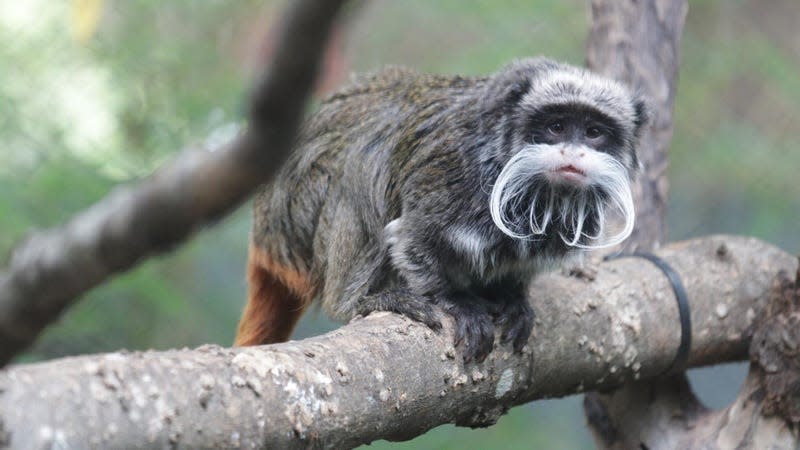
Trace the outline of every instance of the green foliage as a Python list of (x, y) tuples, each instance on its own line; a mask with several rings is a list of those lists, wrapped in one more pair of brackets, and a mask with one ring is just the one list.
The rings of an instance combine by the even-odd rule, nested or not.
[(797, 228), (800, 223), (800, 187), (794, 175), (800, 165), (800, 131), (797, 127), (800, 112), (800, 61), (795, 31), (777, 29), (774, 24), (783, 19), (791, 21), (800, 17), (800, 9), (788, 2), (776, 2), (772, 8), (759, 9), (747, 2), (706, 1), (698, 5), (692, 3), (684, 39), (670, 171), (671, 197), (669, 223), (672, 237), (677, 239), (706, 233), (721, 232), (754, 235), (773, 242), (792, 252), (800, 250)]
[[(198, 143), (241, 119), (239, 109), (248, 80), (235, 48), (248, 36), (235, 31), (255, 8), (256, 2), (240, 2), (233, 8), (225, 2), (108, 2), (98, 29), (87, 45), (71, 40), (68, 3), (35, 1), (18, 3), (0, 2), (0, 66), (0, 146), (0, 254), (7, 255), (13, 244), (34, 230), (57, 225), (102, 197), (117, 183), (135, 182), (187, 145)], [(221, 226), (164, 259), (152, 261), (94, 291), (57, 326), (51, 328), (25, 358), (29, 360), (63, 355), (121, 349), (165, 348), (210, 342), (229, 343), (232, 339), (244, 289), (243, 269), (248, 215), (244, 209)]]
[[(413, 2), (378, 2), (364, 11), (365, 19), (355, 25), (354, 35), (358, 41), (353, 43), (354, 66), (368, 71), (389, 64), (403, 64), (420, 70), (447, 73), (486, 74), (516, 58), (539, 54), (551, 55), (579, 65), (583, 59), (583, 42), (589, 22), (583, 8), (576, 9), (572, 3), (554, 0), (525, 1), (515, 0), (475, 0), (467, 1), (451, 0), (428, 2), (418, 0)], [(408, 27), (413, 24), (413, 33)]]

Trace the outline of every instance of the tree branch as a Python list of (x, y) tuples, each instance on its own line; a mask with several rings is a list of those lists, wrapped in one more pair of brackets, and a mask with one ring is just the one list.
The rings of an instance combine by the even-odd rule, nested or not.
[[(229, 349), (212, 346), (191, 350), (85, 356), (10, 368), (0, 374), (0, 430), (5, 430), (6, 443), (16, 448), (39, 448), (44, 446), (153, 447), (175, 446), (200, 447), (350, 447), (380, 439), (408, 439), (444, 422), (478, 427), (491, 424), (510, 407), (540, 398), (619, 386), (624, 382), (657, 375), (670, 365), (679, 341), (678, 312), (664, 276), (655, 266), (635, 259), (622, 259), (601, 264), (591, 271), (546, 274), (534, 281), (529, 296), (538, 316), (532, 337), (522, 355), (510, 353), (508, 348), (496, 348), (484, 363), (465, 367), (452, 347), (451, 323), (438, 335), (418, 323), (390, 313), (377, 313), (323, 336), (271, 346)], [(744, 358), (755, 319), (767, 308), (770, 289), (781, 273), (793, 273), (798, 267), (794, 257), (755, 239), (717, 236), (670, 245), (658, 251), (680, 274), (692, 299), (695, 339), (689, 361), (693, 367)]]
[(601, 448), (615, 449), (646, 448), (653, 450), (688, 448), (786, 449), (795, 450), (800, 444), (798, 428), (800, 421), (800, 359), (797, 352), (800, 347), (800, 272), (791, 280), (788, 273), (781, 275), (775, 283), (766, 309), (759, 312), (754, 324), (754, 333), (749, 350), (751, 361), (750, 370), (737, 398), (730, 406), (717, 411), (708, 410), (696, 398), (683, 374), (672, 376), (657, 383), (647, 382), (633, 383), (605, 395), (586, 396), (587, 414)]
[(15, 249), (8, 268), (0, 274), (0, 361), (0, 367), (35, 340), (39, 333), (82, 294), (114, 274), (126, 270), (145, 258), (170, 249), (184, 240), (198, 228), (216, 220), (239, 204), (259, 185), (269, 180), (288, 154), (315, 78), (331, 24), (345, 0), (296, 0), (291, 3), (283, 21), (278, 48), (269, 67), (253, 92), (248, 130), (228, 146), (211, 152), (186, 152), (137, 186), (119, 188), (62, 227), (36, 234)]

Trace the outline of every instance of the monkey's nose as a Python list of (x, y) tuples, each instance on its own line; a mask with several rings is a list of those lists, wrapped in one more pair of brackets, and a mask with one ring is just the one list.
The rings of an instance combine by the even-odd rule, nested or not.
[[(581, 158), (585, 157), (586, 153), (586, 151), (584, 150), (580, 150), (576, 152), (574, 148), (573, 150), (572, 148), (571, 153), (575, 154), (576, 153), (579, 158)], [(567, 147), (565, 146), (561, 146), (563, 147), (560, 147), (559, 151), (562, 156), (566, 156), (567, 151)]]

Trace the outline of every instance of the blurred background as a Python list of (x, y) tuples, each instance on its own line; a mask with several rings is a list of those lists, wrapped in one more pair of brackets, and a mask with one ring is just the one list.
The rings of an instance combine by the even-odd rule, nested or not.
[[(57, 225), (104, 196), (115, 185), (139, 180), (186, 147), (212, 147), (230, 138), (241, 126), (248, 85), (271, 50), (270, 29), (283, 2), (245, 1), (0, 0), (0, 257), (4, 264), (14, 244), (34, 230)], [(795, 0), (692, 0), (682, 43), (682, 60), (671, 157), (670, 240), (678, 240), (711, 233), (734, 233), (759, 237), (796, 254), (800, 249), (800, 2)], [(191, 347), (206, 343), (231, 344), (245, 294), (244, 271), (250, 207), (246, 204), (218, 225), (202, 232), (173, 254), (153, 260), (91, 292), (16, 362), (28, 362), (68, 355), (109, 351)], [(516, 57), (541, 54), (582, 65), (589, 20), (588, 2), (581, 0), (438, 0), (372, 0), (351, 12), (334, 38), (317, 98), (345, 81), (351, 72), (377, 69), (388, 64), (402, 64), (424, 71), (486, 75)], [(468, 430), (445, 426), (395, 448), (590, 448), (578, 397), (519, 406), (488, 430)], [(742, 364), (690, 371), (694, 387), (709, 405), (718, 408), (734, 397), (747, 369)], [(299, 325), (295, 338), (318, 334), (338, 326), (312, 312)], [(372, 448), (393, 446), (379, 441)]]

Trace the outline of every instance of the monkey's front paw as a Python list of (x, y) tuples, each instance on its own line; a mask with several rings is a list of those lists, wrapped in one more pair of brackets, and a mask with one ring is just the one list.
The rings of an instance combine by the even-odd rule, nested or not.
[(455, 336), (454, 343), (456, 347), (463, 347), (463, 356), (465, 364), (473, 361), (482, 362), (491, 351), (494, 343), (494, 324), (491, 316), (482, 301), (478, 299), (468, 299), (464, 301), (449, 301), (444, 304), (444, 310), (455, 319)]
[(523, 298), (522, 300), (509, 302), (504, 305), (497, 315), (497, 322), (503, 329), (503, 333), (501, 338), (503, 343), (511, 342), (515, 351), (520, 352), (526, 343), (532, 331), (534, 314), (528, 302)]
[(414, 294), (407, 290), (403, 289), (395, 289), (372, 295), (366, 296), (361, 300), (357, 310), (358, 314), (366, 315), (374, 311), (387, 311), (397, 313), (405, 316), (415, 321), (423, 323), (434, 331), (438, 332), (441, 328), (441, 323), (437, 316), (433, 302), (430, 298)]

